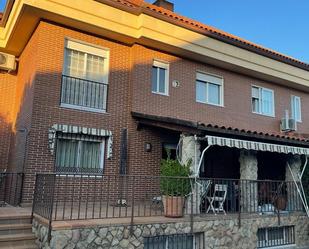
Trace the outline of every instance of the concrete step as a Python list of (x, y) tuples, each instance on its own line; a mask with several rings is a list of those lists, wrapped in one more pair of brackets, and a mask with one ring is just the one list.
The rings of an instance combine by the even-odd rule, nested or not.
[(39, 248), (34, 242), (33, 244), (17, 245), (9, 245), (1, 246), (0, 244), (0, 249), (39, 249)]
[(14, 216), (0, 217), (0, 225), (15, 224), (31, 224), (31, 216), (29, 215), (18, 215)]
[(0, 225), (0, 236), (3, 235), (15, 234), (26, 233), (30, 233), (32, 232), (32, 228), (31, 224), (4, 224)]
[(30, 248), (35, 247), (33, 248), (37, 248), (35, 243), (36, 237), (31, 233), (22, 233), (20, 234), (14, 234), (4, 235), (0, 235), (0, 248), (12, 248), (16, 249), (20, 247)]

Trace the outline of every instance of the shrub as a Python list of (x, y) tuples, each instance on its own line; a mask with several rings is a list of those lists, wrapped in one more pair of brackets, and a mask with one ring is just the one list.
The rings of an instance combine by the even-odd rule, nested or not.
[(161, 161), (160, 174), (160, 187), (162, 195), (175, 196), (184, 196), (188, 195), (191, 191), (191, 185), (189, 176), (190, 174), (190, 166), (191, 162), (189, 162), (185, 165), (183, 165), (176, 160), (172, 160), (168, 155), (168, 158)]

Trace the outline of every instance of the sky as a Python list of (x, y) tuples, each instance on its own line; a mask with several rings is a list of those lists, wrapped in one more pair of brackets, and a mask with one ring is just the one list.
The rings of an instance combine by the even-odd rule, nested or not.
[[(309, 0), (169, 0), (175, 3), (175, 12), (199, 21), (203, 23), (220, 29), (266, 47), (308, 63), (309, 63)], [(0, 11), (4, 8), (6, 0), (0, 0)], [(154, 2), (154, 0), (146, 0), (149, 2)]]

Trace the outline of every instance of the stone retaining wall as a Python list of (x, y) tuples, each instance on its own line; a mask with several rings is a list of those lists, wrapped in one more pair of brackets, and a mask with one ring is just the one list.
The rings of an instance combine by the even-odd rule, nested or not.
[[(52, 231), (52, 238), (49, 246), (47, 242), (47, 227), (36, 220), (33, 221), (33, 230), (37, 237), (37, 242), (40, 248), (49, 249), (105, 249), (109, 248), (116, 249), (142, 249), (144, 237), (163, 235), (182, 234), (191, 232), (190, 222), (186, 221), (169, 223), (145, 224), (135, 224), (133, 227), (133, 234), (130, 236), (130, 225), (99, 225), (87, 228), (65, 229)], [(194, 222), (194, 233), (200, 232), (204, 232), (205, 244), (205, 249), (230, 249), (234, 248), (241, 249), (251, 249), (256, 248), (257, 242), (257, 228), (278, 226), (278, 218), (275, 216), (258, 216), (251, 218), (242, 218), (240, 228), (238, 225), (238, 219), (235, 217), (223, 216), (219, 215), (217, 220), (198, 220)], [(281, 226), (295, 225), (295, 242), (299, 248), (304, 247), (309, 245), (309, 219), (303, 215), (286, 215), (280, 217), (280, 222)]]

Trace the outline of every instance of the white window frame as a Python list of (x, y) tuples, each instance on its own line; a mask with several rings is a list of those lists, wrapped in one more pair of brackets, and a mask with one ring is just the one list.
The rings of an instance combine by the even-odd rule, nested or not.
[[(152, 61), (154, 62), (153, 63), (152, 67), (155, 67), (160, 68), (166, 70), (165, 73), (165, 82), (164, 80), (165, 86), (165, 93), (159, 92), (159, 70), (157, 70), (157, 78), (156, 87), (156, 91), (151, 90), (153, 94), (157, 94), (165, 96), (169, 96), (169, 63), (167, 62), (162, 61), (156, 59)], [(151, 89), (152, 87), (152, 78), (151, 80)]]
[[(105, 137), (102, 137), (100, 142), (96, 142), (99, 143), (100, 143), (100, 160), (99, 169), (102, 169), (102, 173), (104, 169), (105, 155)], [(81, 153), (81, 149), (82, 145), (81, 145), (84, 141), (87, 142), (87, 140), (65, 138), (57, 138), (57, 140), (60, 139), (72, 140), (76, 140), (78, 141), (77, 156), (77, 167), (80, 167)], [(58, 174), (74, 174), (74, 172), (55, 172)], [(84, 173), (79, 173), (82, 174), (91, 174), (86, 172)], [(57, 154), (57, 149), (56, 152)], [(57, 155), (56, 156), (57, 158)]]
[[(252, 113), (261, 115), (271, 117), (275, 117), (275, 99), (274, 90), (267, 88), (255, 85), (251, 85), (251, 107)], [(263, 110), (263, 97), (262, 92), (265, 91), (271, 92), (272, 96), (272, 108), (273, 112), (272, 114), (264, 113)], [(258, 88), (259, 92), (259, 112), (254, 111), (253, 109), (252, 100), (253, 98), (252, 93), (252, 89), (254, 88)]]
[[(78, 51), (83, 52), (86, 54), (84, 55), (90, 54), (105, 58), (104, 59), (104, 65), (103, 63), (104, 70), (103, 68), (104, 72), (102, 83), (107, 84), (109, 83), (109, 70), (110, 50), (107, 48), (103, 47), (92, 44), (82, 41), (70, 38), (65, 38), (64, 58), (63, 63), (64, 63), (62, 69), (62, 75), (66, 75), (67, 61), (67, 49), (70, 49)], [(91, 112), (100, 113), (106, 113), (107, 99), (108, 101), (107, 90), (104, 97), (106, 102), (104, 110), (93, 108), (64, 103), (63, 104), (60, 100), (60, 107), (68, 108), (73, 109)], [(86, 71), (86, 65), (87, 61), (85, 57), (84, 67), (85, 73)]]
[[(301, 99), (300, 97), (295, 95), (291, 95), (291, 114), (292, 118), (296, 120), (297, 122), (301, 123), (302, 121), (302, 114)], [(299, 119), (296, 119), (296, 112), (295, 114), (296, 104), (295, 106), (296, 102), (295, 103), (296, 98), (299, 102)]]
[[(199, 71), (196, 72), (195, 88), (196, 90), (197, 80), (206, 84), (206, 101), (203, 101), (197, 100), (197, 96), (195, 92), (195, 99), (198, 104), (199, 103), (211, 105), (220, 107), (224, 107), (224, 78), (221, 76), (205, 72)], [(219, 101), (221, 103), (217, 104), (209, 102), (209, 89), (208, 91), (209, 84), (219, 85), (219, 92), (220, 96)]]

